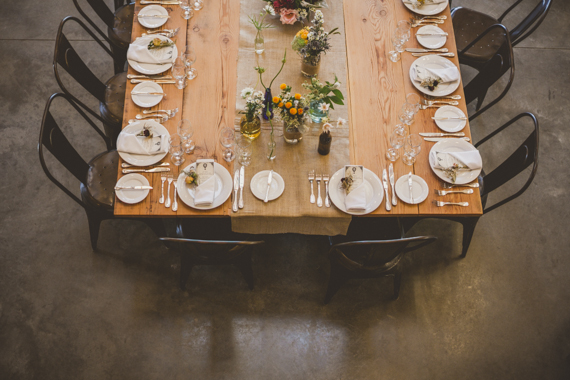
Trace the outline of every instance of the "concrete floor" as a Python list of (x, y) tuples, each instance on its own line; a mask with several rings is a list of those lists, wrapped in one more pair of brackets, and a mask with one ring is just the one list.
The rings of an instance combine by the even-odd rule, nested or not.
[[(406, 258), (400, 300), (391, 302), (391, 280), (353, 282), (344, 287), (326, 308), (322, 304), (328, 273), (325, 238), (297, 236), (269, 236), (267, 248), (255, 255), (256, 289), (248, 291), (238, 272), (230, 268), (196, 268), (187, 293), (177, 289), (178, 257), (164, 248), (146, 225), (125, 221), (104, 223), (99, 237), (100, 253), (91, 252), (85, 213), (46, 178), (39, 166), (36, 147), (42, 112), (48, 96), (57, 90), (51, 66), (57, 23), (67, 14), (77, 14), (71, 1), (0, 1), (0, 89), (1, 132), (0, 227), (0, 379), (545, 379), (570, 379), (570, 299), (569, 168), (570, 70), (570, 4), (557, 0), (544, 25), (516, 49), (516, 80), (506, 99), (471, 125), (479, 138), (522, 111), (535, 112), (541, 124), (540, 167), (534, 183), (522, 197), (481, 218), (466, 260), (459, 260), (461, 229), (451, 222), (427, 220), (413, 228), (411, 234), (435, 234), (441, 238), (433, 245)], [(488, 145), (483, 152), (487, 168), (499, 163), (522, 135), (516, 132)], [(87, 52), (100, 72), (109, 72), (109, 63), (96, 53), (96, 45), (73, 30), (74, 42)], [(497, 15), (513, 1), (481, 0), (474, 6)], [(92, 154), (105, 148), (77, 130), (73, 139)], [(454, 0), (454, 6), (472, 2)], [(523, 182), (519, 177), (510, 190)], [(538, 1), (525, 1), (527, 8)]]

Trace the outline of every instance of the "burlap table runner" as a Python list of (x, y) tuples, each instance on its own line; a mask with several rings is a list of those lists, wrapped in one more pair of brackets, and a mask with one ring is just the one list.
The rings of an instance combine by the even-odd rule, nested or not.
[[(275, 120), (276, 159), (272, 161), (267, 160), (270, 126), (268, 122), (262, 123), (262, 135), (253, 142), (253, 162), (245, 168), (246, 184), (244, 191), (245, 206), (237, 213), (231, 213), (232, 231), (242, 233), (270, 234), (275, 233), (296, 233), (316, 235), (331, 235), (346, 234), (352, 217), (340, 211), (335, 206), (319, 208), (309, 202), (310, 186), (307, 175), (310, 170), (331, 175), (349, 162), (349, 123), (343, 127), (335, 127), (332, 132), (333, 140), (330, 155), (320, 156), (317, 151), (320, 124), (309, 124), (311, 129), (297, 145), (286, 144), (282, 136), (283, 122)], [(264, 92), (254, 67), (265, 67), (264, 82), (268, 87), (271, 79), (279, 70), (283, 53), (287, 48), (287, 62), (281, 74), (275, 81), (271, 89), (275, 95), (280, 92), (279, 85), (284, 82), (291, 86), (293, 92), (305, 93), (302, 84), (307, 79), (301, 75), (301, 58), (290, 48), (293, 37), (303, 27), (299, 22), (294, 25), (282, 25), (278, 17), (267, 16), (265, 20), (276, 27), (264, 30), (265, 51), (261, 56), (254, 52), (255, 29), (248, 19), (249, 15), (258, 15), (266, 3), (260, 0), (241, 0), (237, 92), (237, 110), (243, 110), (245, 103), (239, 94), (244, 87), (252, 87)], [(338, 27), (341, 34), (330, 37), (332, 48), (323, 56), (318, 78), (322, 81), (334, 82), (334, 74), (338, 76), (343, 94), (347, 97), (347, 62), (344, 29), (343, 5), (341, 0), (328, 0), (328, 8), (322, 9), (325, 20), (325, 31)], [(278, 199), (266, 204), (254, 197), (249, 188), (250, 179), (259, 171), (271, 169), (280, 174), (285, 180), (285, 191)], [(348, 119), (348, 110), (346, 106), (335, 106), (330, 119)], [(236, 115), (235, 126), (238, 131), (240, 115)], [(324, 198), (325, 189), (323, 183), (321, 190)], [(317, 190), (315, 181), (315, 195)]]

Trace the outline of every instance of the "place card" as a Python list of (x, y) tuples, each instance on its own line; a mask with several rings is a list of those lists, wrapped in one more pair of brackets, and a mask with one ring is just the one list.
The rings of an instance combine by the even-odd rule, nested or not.
[(350, 185), (347, 189), (347, 194), (356, 189), (363, 183), (363, 165), (345, 165), (345, 178), (349, 178), (352, 180)]
[(200, 159), (196, 161), (196, 172), (198, 176), (198, 186), (205, 182), (215, 174), (214, 167), (214, 159)]

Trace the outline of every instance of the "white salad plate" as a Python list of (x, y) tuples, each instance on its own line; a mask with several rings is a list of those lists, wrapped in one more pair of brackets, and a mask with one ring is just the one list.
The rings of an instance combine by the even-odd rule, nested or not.
[(443, 106), (438, 109), (433, 117), (440, 118), (451, 118), (448, 120), (435, 120), (436, 125), (441, 129), (446, 132), (452, 133), (461, 131), (466, 125), (466, 120), (456, 119), (452, 118), (466, 118), (466, 117), (462, 110), (454, 106)]
[(195, 190), (195, 186), (186, 184), (186, 176), (182, 171), (188, 171), (196, 168), (196, 163), (192, 163), (182, 170), (177, 180), (177, 191), (180, 198), (185, 204), (192, 208), (202, 210), (208, 210), (216, 208), (225, 203), (232, 193), (233, 185), (232, 177), (226, 168), (218, 163), (214, 163), (216, 186), (213, 203), (209, 205), (195, 205), (194, 200)]
[[(158, 104), (163, 99), (163, 95), (150, 95), (136, 94), (131, 96), (132, 101), (140, 107), (147, 108), (152, 107)], [(157, 93), (164, 93), (162, 87), (158, 84), (154, 82), (150, 81), (146, 81), (138, 84), (133, 88), (132, 92)]]
[[(159, 5), (150, 5), (141, 9), (137, 16), (140, 24), (148, 28), (157, 28), (163, 25), (167, 22), (168, 18), (166, 17), (147, 17), (150, 16), (157, 15), (168, 16), (168, 11), (163, 7)], [(142, 16), (148, 16), (146, 17), (140, 17)]]
[(441, 83), (432, 91), (425, 87), (421, 86), (420, 82), (416, 81), (414, 77), (414, 73), (413, 69), (415, 65), (428, 68), (441, 69), (453, 67), (456, 67), (454, 63), (443, 57), (435, 55), (428, 55), (419, 58), (414, 61), (410, 67), (409, 73), (412, 84), (422, 93), (433, 96), (445, 96), (454, 92), (460, 86), (460, 79), (452, 82)]
[(121, 152), (118, 152), (121, 158), (129, 164), (137, 166), (150, 166), (162, 160), (168, 153), (168, 138), (170, 135), (167, 129), (162, 125), (153, 120), (149, 119), (147, 120), (140, 120), (127, 125), (121, 132), (117, 140), (119, 141), (122, 137), (124, 133), (136, 134), (142, 130), (144, 126), (149, 127), (152, 129), (153, 134), (161, 135), (165, 135), (168, 137), (164, 140), (167, 145), (164, 153), (152, 155), (144, 155)]
[(443, 47), (447, 41), (447, 37), (444, 31), (438, 27), (433, 25), (427, 25), (418, 29), (416, 34), (416, 38), (420, 44), (424, 47), (428, 49), (437, 49)]
[[(269, 170), (265, 170), (257, 173), (251, 180), (250, 185), (250, 189), (254, 196), (259, 199), (263, 201), (264, 200), (268, 185), (268, 176), (270, 172)], [(272, 178), (272, 182), (270, 186), (268, 200), (271, 201), (276, 199), (283, 194), (285, 188), (285, 184), (283, 178), (277, 172), (273, 172)]]
[(340, 183), (345, 174), (344, 166), (332, 175), (329, 185), (329, 197), (333, 204), (340, 210), (348, 214), (355, 215), (364, 215), (372, 212), (378, 208), (382, 202), (384, 194), (382, 183), (379, 177), (374, 173), (368, 169), (364, 168), (364, 186), (365, 186), (367, 202), (366, 209), (362, 211), (347, 211), (345, 204), (345, 200), (346, 194), (344, 189), (342, 189)]
[(414, 7), (413, 2), (408, 0), (403, 0), (404, 5), (411, 11), (418, 14), (423, 15), (434, 15), (440, 13), (447, 8), (448, 4), (448, 0), (443, 0), (445, 1), (439, 2), (442, 0), (435, 0), (436, 4), (429, 4), (429, 1), (430, 0), (426, 0), (428, 3), (424, 5), (418, 7)]
[(418, 204), (422, 202), (426, 199), (429, 194), (429, 189), (428, 185), (425, 180), (418, 176), (412, 174), (412, 183), (413, 203), (410, 194), (410, 188), (408, 182), (408, 176), (407, 174), (400, 177), (395, 184), (395, 188), (397, 196), (404, 202), (410, 204)]
[[(168, 70), (172, 67), (173, 63), (178, 56), (178, 50), (175, 44), (172, 48), (172, 63), (159, 64), (147, 63), (143, 63), (128, 59), (128, 62), (131, 67), (138, 72), (142, 74), (150, 75), (154, 75), (162, 73)], [(160, 60), (169, 50), (171, 49), (154, 49), (149, 52)], [(159, 38), (164, 41), (168, 41), (173, 42), (172, 40), (164, 36), (158, 35), (154, 34), (156, 35), (140, 37), (149, 43), (155, 38)]]
[(478, 150), (471, 144), (461, 139), (449, 138), (436, 143), (431, 149), (429, 156), (429, 163), (432, 170), (439, 178), (448, 183), (461, 184), (467, 184), (477, 179), (482, 169), (466, 170), (460, 170), (457, 172), (456, 181), (452, 182), (445, 172), (439, 169), (435, 168), (434, 162), (432, 162), (432, 158), (435, 152), (464, 152)]
[[(115, 193), (118, 199), (125, 203), (130, 204), (135, 204), (140, 202), (145, 199), (148, 195), (150, 191), (149, 189), (143, 190), (131, 190), (124, 189), (122, 190), (115, 190)], [(123, 176), (117, 181), (116, 186), (134, 187), (135, 186), (150, 186), (149, 182), (146, 177), (140, 174), (136, 173), (131, 173)]]

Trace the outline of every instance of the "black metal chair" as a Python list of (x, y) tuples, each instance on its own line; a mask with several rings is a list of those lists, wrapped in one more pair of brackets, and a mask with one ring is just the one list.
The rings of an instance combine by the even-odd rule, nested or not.
[(181, 260), (180, 283), (180, 288), (184, 291), (193, 267), (203, 265), (231, 265), (235, 266), (239, 269), (248, 285), (250, 290), (254, 288), (254, 280), (251, 257), (253, 248), (257, 247), (265, 243), (262, 241), (242, 241), (202, 240), (179, 238), (160, 238), (170, 248), (180, 253)]
[[(507, 203), (523, 194), (530, 185), (535, 177), (538, 166), (539, 136), (539, 125), (537, 119), (532, 113), (526, 112), (517, 116), (497, 129), (493, 132), (482, 139), (474, 146), (478, 148), (484, 143), (521, 119), (527, 117), (531, 119), (534, 125), (534, 130), (514, 153), (513, 153), (501, 164), (488, 174), (482, 171), (478, 179), (480, 194), (483, 207), (483, 215)], [(487, 206), (487, 199), (489, 194), (495, 190), (501, 187), (519, 174), (531, 165), (534, 164), (527, 180), (522, 188), (515, 193), (490, 206)], [(462, 251), (461, 256), (463, 259), (466, 255), (478, 221), (480, 217), (442, 217), (442, 219), (451, 220), (462, 224), (463, 228)], [(409, 218), (404, 221), (406, 231), (410, 229), (413, 225), (424, 218)]]
[[(117, 218), (113, 215), (114, 203), (114, 186), (117, 180), (119, 156), (116, 150), (108, 151), (98, 154), (87, 163), (69, 141), (57, 123), (50, 111), (53, 101), (58, 98), (64, 98), (90, 126), (99, 135), (105, 140), (106, 136), (88, 115), (84, 107), (74, 102), (72, 97), (61, 93), (57, 93), (50, 96), (45, 108), (40, 131), (38, 149), (40, 163), (47, 177), (79, 205), (84, 208), (87, 215), (92, 248), (96, 251), (100, 224), (104, 220)], [(46, 150), (50, 152), (80, 183), (80, 191), (81, 199), (54, 177), (47, 165), (45, 157)], [(159, 237), (166, 235), (161, 219), (136, 219), (144, 222), (150, 226)], [(95, 115), (98, 120), (103, 121), (100, 117)], [(78, 128), (75, 124), (72, 128)]]
[(122, 128), (123, 114), (126, 90), (127, 72), (116, 74), (105, 82), (101, 81), (89, 68), (80, 57), (65, 35), (63, 30), (66, 22), (75, 22), (87, 32), (99, 45), (106, 53), (112, 56), (111, 52), (81, 20), (71, 15), (62, 20), (58, 29), (54, 53), (53, 67), (56, 80), (62, 91), (73, 98), (74, 102), (82, 105), (93, 117), (98, 115), (69, 92), (64, 84), (60, 75), (59, 68), (63, 68), (76, 81), (95, 98), (99, 101), (99, 112), (104, 121), (105, 132), (113, 147)]
[(394, 280), (394, 300), (399, 297), (401, 278), (401, 273), (399, 264), (406, 253), (419, 249), (435, 241), (437, 237), (422, 236), (390, 240), (362, 241), (355, 241), (335, 244), (330, 248), (329, 257), (331, 268), (327, 292), (323, 303), (328, 304), (332, 298), (346, 281), (353, 279), (375, 278), (393, 276)]
[(80, 6), (78, 0), (73, 0), (75, 7), (84, 19), (110, 44), (113, 55), (115, 70), (115, 74), (124, 71), (127, 50), (130, 43), (133, 24), (135, 4), (129, 0), (114, 0), (115, 11), (113, 12), (106, 4), (104, 0), (85, 0), (108, 28), (106, 35), (97, 25), (85, 12)]

